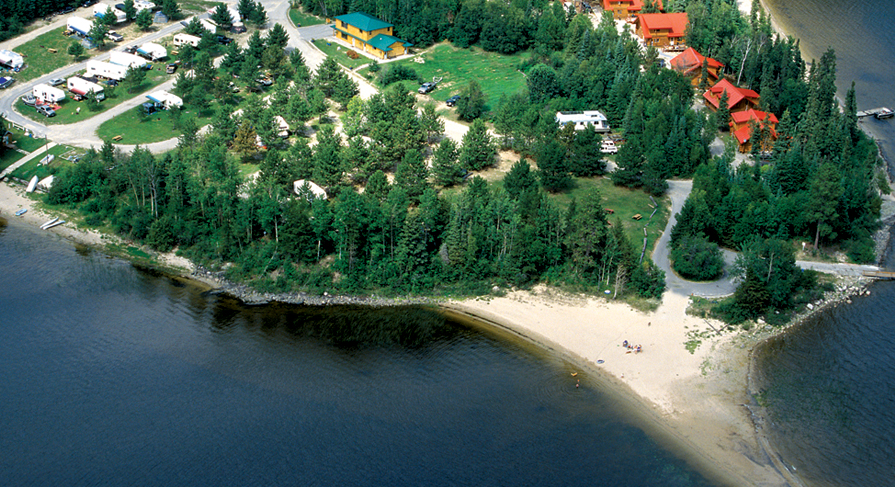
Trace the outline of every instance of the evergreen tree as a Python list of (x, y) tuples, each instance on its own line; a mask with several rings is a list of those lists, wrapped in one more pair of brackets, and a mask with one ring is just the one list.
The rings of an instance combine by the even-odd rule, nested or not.
[(252, 23), (255, 27), (260, 28), (267, 24), (268, 18), (266, 11), (263, 6), (260, 2), (255, 2), (254, 7), (252, 11), (248, 17), (248, 22)]
[(312, 175), (315, 182), (328, 187), (333, 187), (340, 184), (343, 176), (343, 162), (341, 158), (341, 136), (335, 132), (331, 125), (323, 125), (317, 133), (318, 144), (314, 147), (314, 167)]
[(395, 184), (405, 190), (409, 198), (415, 202), (419, 202), (419, 197), (428, 187), (427, 179), (428, 177), (428, 169), (425, 161), (419, 151), (415, 149), (410, 149), (405, 155), (402, 161), (398, 164), (395, 176)]
[(123, 0), (123, 6), (122, 11), (126, 14), (126, 18), (129, 22), (135, 20), (137, 13), (137, 11), (134, 5), (134, 0)]
[(808, 208), (808, 221), (815, 225), (815, 234), (814, 245), (817, 250), (821, 237), (834, 239), (836, 235), (831, 224), (838, 216), (836, 211), (839, 203), (839, 199), (842, 193), (842, 187), (840, 183), (840, 174), (832, 163), (826, 162), (819, 167), (811, 181), (809, 189), (810, 201)]
[(717, 110), (714, 114), (718, 130), (725, 131), (729, 129), (730, 116), (729, 97), (726, 90), (724, 90), (719, 100), (719, 106)]
[[(105, 37), (109, 30), (108, 25), (103, 22), (100, 18), (94, 18), (91, 28), (88, 35), (94, 46), (99, 47), (103, 47), (105, 44)], [(108, 14), (105, 18), (109, 18)]]
[(542, 186), (546, 191), (553, 192), (558, 192), (568, 187), (571, 181), (566, 161), (566, 150), (555, 140), (552, 139), (541, 145), (537, 155), (538, 166), (539, 168), (538, 175)]
[(275, 47), (281, 50), (285, 50), (288, 44), (289, 38), (284, 27), (280, 23), (275, 23), (269, 30), (266, 39), (266, 45), (269, 47)]
[(390, 185), (386, 176), (381, 170), (376, 170), (370, 177), (367, 182), (365, 189), (365, 193), (381, 202), (385, 200), (389, 193), (390, 189)]
[(181, 18), (182, 14), (177, 0), (162, 0), (161, 5), (161, 11), (171, 20), (177, 20)]
[(481, 116), (484, 112), (486, 100), (484, 94), (475, 79), (470, 80), (462, 93), (456, 105), (457, 113), (460, 119), (466, 121), (472, 121)]
[(604, 174), (606, 164), (601, 150), (602, 144), (602, 138), (592, 125), (588, 125), (584, 130), (575, 131), (573, 140), (568, 149), (569, 155), (568, 154), (569, 169), (572, 174), (579, 177), (589, 177)]
[(236, 9), (240, 16), (243, 20), (247, 19), (255, 8), (255, 4), (254, 0), (239, 0)]
[(233, 18), (229, 10), (225, 4), (219, 3), (212, 13), (210, 19), (217, 25), (223, 29), (227, 30), (231, 27), (233, 22)]
[(152, 12), (148, 9), (142, 9), (135, 15), (134, 23), (138, 26), (140, 30), (144, 31), (148, 31), (151, 27), (153, 23)]
[(80, 41), (74, 41), (68, 46), (67, 53), (75, 58), (76, 60), (82, 56), (83, 56), (86, 50)]
[(432, 170), (434, 177), (435, 183), (445, 187), (449, 187), (458, 184), (462, 181), (462, 172), (457, 163), (459, 153), (455, 142), (449, 138), (444, 138), (439, 144), (433, 155)]
[(481, 170), (494, 164), (497, 153), (496, 147), (487, 131), (487, 127), (483, 121), (477, 119), (472, 124), (467, 132), (463, 137), (459, 157), (459, 163), (461, 168), (476, 171)]
[(257, 152), (257, 135), (254, 129), (249, 122), (243, 121), (236, 130), (233, 145), (233, 149), (244, 158), (246, 158)]

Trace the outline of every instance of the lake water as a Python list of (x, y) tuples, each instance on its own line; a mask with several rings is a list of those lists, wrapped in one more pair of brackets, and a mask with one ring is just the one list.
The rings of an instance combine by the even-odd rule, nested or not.
[[(870, 287), (871, 295), (855, 298), (853, 304), (826, 311), (806, 324), (768, 343), (758, 358), (759, 383), (765, 390), (771, 424), (766, 432), (786, 463), (794, 466), (799, 476), (810, 486), (879, 486), (895, 484), (895, 351), (895, 282), (879, 282)], [(807, 59), (818, 58), (830, 46), (835, 48), (838, 59), (838, 82), (841, 96), (855, 80), (859, 110), (886, 106), (895, 109), (895, 53), (890, 34), (895, 34), (895, 3), (890, 0), (869, 0), (862, 2), (839, 0), (765, 0), (775, 20), (789, 33), (800, 39)], [(866, 119), (862, 123), (880, 142), (889, 163), (890, 174), (895, 173), (895, 122)], [(895, 269), (895, 244), (890, 246), (885, 268)]]
[(55, 238), (42, 231), (0, 223), (0, 486), (201, 485), (409, 485), (705, 486), (714, 485), (643, 431), (631, 414), (596, 381), (585, 380), (576, 389), (571, 365), (528, 345), (452, 322), (427, 309), (311, 308), (281, 305), (249, 306)]

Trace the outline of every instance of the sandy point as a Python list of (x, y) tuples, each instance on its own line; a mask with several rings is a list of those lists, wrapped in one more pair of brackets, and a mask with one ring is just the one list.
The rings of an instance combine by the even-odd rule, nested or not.
[[(750, 360), (749, 354), (754, 341), (748, 334), (731, 332), (719, 333), (724, 323), (686, 315), (690, 297), (667, 291), (661, 304), (654, 312), (640, 312), (625, 304), (607, 300), (600, 296), (570, 294), (542, 285), (528, 291), (515, 291), (499, 297), (453, 301), (443, 304), (446, 310), (477, 319), (490, 326), (506, 330), (563, 356), (584, 371), (574, 379), (609, 382), (611, 393), (618, 394), (632, 413), (643, 419), (647, 429), (663, 444), (720, 484), (774, 486), (797, 485), (797, 481), (778, 469), (761, 444), (748, 409), (747, 376)], [(693, 339), (701, 341), (692, 354), (684, 344)], [(623, 346), (625, 341), (643, 348), (637, 353)]]

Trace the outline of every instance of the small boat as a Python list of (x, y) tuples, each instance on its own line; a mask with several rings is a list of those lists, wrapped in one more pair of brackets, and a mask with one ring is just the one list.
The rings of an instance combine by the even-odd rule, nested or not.
[(15, 212), (15, 215), (20, 217), (25, 214), (28, 210), (26, 209), (20, 209)]
[(45, 230), (47, 230), (62, 224), (66, 223), (66, 221), (64, 220), (59, 220), (43, 228)]
[(49, 227), (51, 225), (59, 220), (59, 218), (58, 217), (47, 221), (40, 226), (41, 229), (45, 229)]
[(26, 189), (27, 194), (28, 193), (33, 193), (36, 188), (38, 182), (38, 178), (35, 174), (35, 176), (33, 176), (28, 185)]
[(879, 119), (879, 120), (891, 118), (895, 116), (895, 112), (891, 109), (884, 107), (883, 107), (875, 114), (875, 118)]

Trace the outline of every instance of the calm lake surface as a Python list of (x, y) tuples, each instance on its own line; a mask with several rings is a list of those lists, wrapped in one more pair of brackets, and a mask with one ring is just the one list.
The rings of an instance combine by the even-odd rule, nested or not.
[[(768, 435), (786, 463), (794, 466), (799, 476), (810, 486), (878, 486), (895, 484), (895, 335), (895, 282), (880, 282), (871, 286), (871, 295), (854, 299), (854, 304), (827, 311), (805, 325), (770, 342), (758, 358), (759, 382), (765, 389), (771, 423)], [(895, 31), (895, 3), (890, 0), (869, 0), (862, 2), (839, 0), (765, 0), (774, 18), (787, 32), (800, 39), (807, 59), (818, 58), (830, 45), (836, 49), (840, 95), (855, 81), (859, 108), (895, 107), (895, 48), (891, 42)], [(889, 163), (890, 174), (895, 174), (895, 122), (867, 119), (862, 123), (880, 142)], [(895, 270), (895, 244), (890, 246), (884, 267)]]
[(133, 485), (326, 485), (500, 485), (715, 486), (644, 432), (618, 402), (596, 381), (585, 380), (577, 390), (568, 364), (525, 344), (472, 329), (424, 309), (307, 308), (281, 305), (247, 306), (55, 238), (43, 231), (0, 222), (0, 477), (0, 485), (28, 486)]

